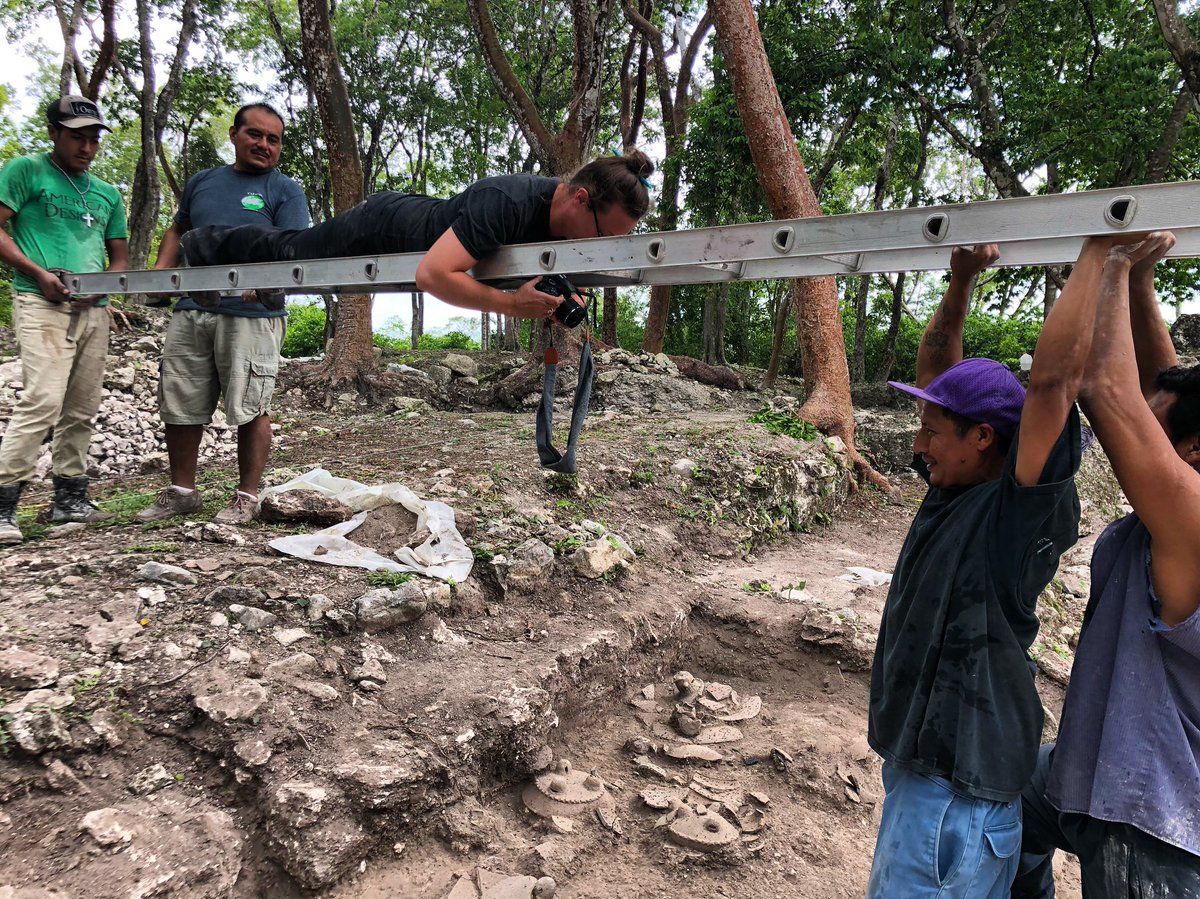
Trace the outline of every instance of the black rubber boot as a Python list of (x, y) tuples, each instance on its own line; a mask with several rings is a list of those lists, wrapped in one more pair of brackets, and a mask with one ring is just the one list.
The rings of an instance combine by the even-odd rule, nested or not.
[(90, 479), (85, 476), (68, 478), (55, 475), (53, 479), (54, 483), (54, 498), (51, 516), (52, 523), (80, 522), (85, 523), (94, 523), (110, 520), (115, 516), (111, 513), (103, 512), (86, 498)]
[(17, 524), (17, 510), (20, 496), (24, 487), (24, 482), (15, 484), (0, 486), (0, 546), (20, 544), (23, 540), (22, 534)]

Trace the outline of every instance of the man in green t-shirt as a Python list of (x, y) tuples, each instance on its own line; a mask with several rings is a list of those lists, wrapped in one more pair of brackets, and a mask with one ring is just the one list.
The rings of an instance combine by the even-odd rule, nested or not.
[(54, 146), (50, 153), (17, 158), (0, 169), (0, 226), (8, 222), (11, 234), (0, 229), (0, 260), (13, 269), (13, 324), (22, 364), (23, 390), (0, 443), (0, 546), (21, 543), (22, 536), (16, 522), (17, 506), (24, 484), (35, 475), (39, 448), (49, 430), (53, 427), (52, 464), (55, 497), (50, 518), (56, 522), (94, 522), (112, 517), (88, 501), (87, 452), (100, 400), (110, 325), (105, 296), (72, 298), (54, 270), (89, 272), (106, 270), (124, 270), (129, 266), (125, 209), (117, 189), (88, 173), (99, 146), (101, 130), (109, 130), (97, 104), (83, 96), (64, 96), (47, 107), (48, 134)]

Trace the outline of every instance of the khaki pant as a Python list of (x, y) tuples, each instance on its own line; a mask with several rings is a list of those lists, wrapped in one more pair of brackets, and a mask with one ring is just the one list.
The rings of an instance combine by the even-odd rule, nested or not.
[(24, 387), (0, 444), (0, 486), (29, 480), (35, 475), (40, 446), (49, 430), (53, 427), (52, 472), (61, 477), (78, 477), (87, 474), (87, 452), (93, 430), (93, 420), (99, 408), (111, 321), (106, 307), (76, 309), (69, 304), (52, 304), (39, 294), (14, 292), (13, 324), (19, 350)]
[(208, 425), (222, 395), (227, 422), (232, 426), (240, 427), (270, 412), (286, 325), (285, 317), (244, 317), (193, 310), (173, 312), (166, 335), (160, 369), (159, 392), (160, 416), (165, 425)]

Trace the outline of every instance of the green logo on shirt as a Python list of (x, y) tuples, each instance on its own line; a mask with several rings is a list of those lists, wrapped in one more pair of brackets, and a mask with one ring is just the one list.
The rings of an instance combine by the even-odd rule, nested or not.
[(241, 200), (241, 204), (246, 210), (259, 211), (265, 207), (265, 201), (261, 194), (254, 192), (249, 192)]

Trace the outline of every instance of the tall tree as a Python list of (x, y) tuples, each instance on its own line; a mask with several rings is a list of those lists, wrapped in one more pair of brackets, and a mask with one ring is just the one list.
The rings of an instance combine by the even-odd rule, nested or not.
[[(710, 5), (761, 186), (773, 215), (778, 219), (821, 216), (821, 211), (782, 106), (750, 0), (712, 0)], [(793, 282), (792, 293), (802, 340), (801, 355), (807, 396), (799, 414), (822, 430), (842, 437), (860, 477), (888, 487), (887, 481), (855, 450), (854, 421), (836, 285), (832, 277), (798, 279)]]
[(594, 147), (600, 124), (602, 68), (616, 0), (569, 0), (573, 53), (570, 81), (570, 98), (561, 128), (554, 133), (539, 110), (533, 94), (517, 75), (497, 31), (493, 18), (490, 0), (466, 0), (492, 82), (516, 121), (533, 155), (544, 171), (558, 175), (570, 174), (584, 163)]
[[(680, 215), (679, 194), (681, 186), (681, 167), (679, 156), (685, 144), (689, 111), (692, 101), (691, 86), (695, 62), (711, 27), (710, 10), (705, 10), (682, 50), (677, 76), (673, 79), (667, 65), (667, 48), (663, 32), (652, 23), (653, 0), (641, 0), (637, 8), (631, 0), (624, 0), (625, 15), (650, 51), (659, 98), (665, 142), (665, 154), (661, 164), (663, 183), (658, 201), (654, 226), (657, 231), (672, 231), (677, 228)], [(651, 289), (649, 306), (642, 345), (643, 352), (658, 353), (662, 351), (672, 291), (670, 285), (654, 285)], [(672, 40), (679, 42), (682, 35), (682, 27), (675, 29)]]
[(114, 64), (130, 94), (136, 99), (141, 138), (141, 154), (135, 171), (128, 216), (130, 265), (134, 268), (145, 268), (158, 229), (162, 195), (158, 164), (163, 136), (174, 101), (179, 91), (189, 50), (198, 25), (198, 0), (183, 0), (179, 13), (180, 24), (166, 78), (160, 89), (157, 85), (154, 39), (162, 33), (156, 31), (155, 13), (148, 0), (136, 0), (136, 14), (138, 34), (135, 58), (127, 62), (118, 54), (114, 59)]
[[(359, 154), (356, 128), (350, 106), (349, 97), (334, 43), (327, 0), (299, 0), (302, 51), (308, 85), (315, 98), (324, 135), (335, 213), (346, 211), (361, 202), (364, 195), (362, 166)], [(322, 377), (332, 385), (361, 380), (374, 366), (374, 353), (371, 315), (373, 298), (368, 294), (347, 294), (339, 296), (335, 331), (327, 349)]]

